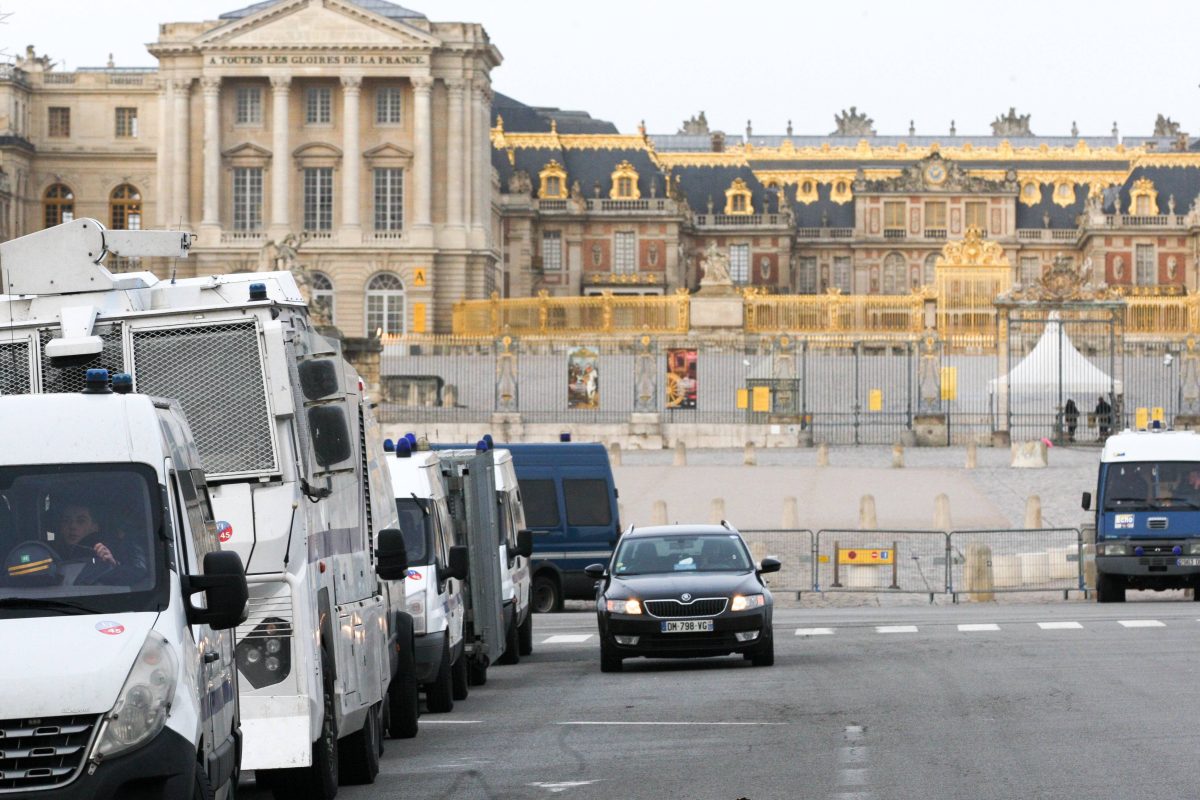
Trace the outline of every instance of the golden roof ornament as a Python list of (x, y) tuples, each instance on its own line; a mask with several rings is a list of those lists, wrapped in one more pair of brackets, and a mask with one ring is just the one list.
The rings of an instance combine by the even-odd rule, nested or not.
[(942, 254), (938, 256), (935, 267), (977, 266), (982, 267), (1011, 267), (1009, 260), (1002, 247), (995, 242), (984, 239), (980, 228), (976, 226), (968, 226), (964, 238), (960, 241), (950, 241), (944, 245)]

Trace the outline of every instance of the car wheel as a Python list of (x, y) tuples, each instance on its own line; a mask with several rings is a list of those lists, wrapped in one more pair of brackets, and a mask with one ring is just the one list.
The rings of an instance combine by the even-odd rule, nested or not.
[(453, 710), (454, 704), (453, 679), (449, 645), (445, 642), (438, 671), (433, 682), (425, 687), (427, 708), (432, 713), (447, 713)]
[(623, 658), (615, 651), (615, 646), (609, 643), (607, 637), (601, 638), (600, 651), (601, 671), (607, 673), (615, 673), (622, 672), (623, 668)]
[(467, 663), (465, 655), (460, 655), (457, 661), (454, 662), (451, 668), (452, 686), (452, 698), (457, 701), (465, 700), (469, 694), (469, 681)]
[(514, 613), (513, 623), (507, 628), (506, 633), (505, 651), (496, 662), (499, 664), (510, 665), (519, 663), (520, 656), (519, 647), (519, 634)]
[(756, 667), (764, 667), (774, 665), (773, 635), (768, 634), (764, 642), (762, 642), (757, 650), (752, 653), (751, 660), (752, 665)]
[(519, 636), (518, 651), (521, 656), (528, 656), (532, 654), (533, 648), (533, 616), (532, 611), (528, 611), (524, 622), (519, 627), (518, 632)]
[(561, 612), (563, 607), (562, 591), (557, 581), (551, 575), (543, 574), (535, 577), (532, 586), (532, 602), (534, 611), (541, 613), (554, 613)]

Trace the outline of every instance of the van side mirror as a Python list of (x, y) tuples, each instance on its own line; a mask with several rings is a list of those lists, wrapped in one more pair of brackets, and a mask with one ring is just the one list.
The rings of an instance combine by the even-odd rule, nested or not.
[(516, 544), (516, 555), (523, 557), (527, 559), (531, 558), (533, 551), (533, 532), (526, 529), (517, 531)]
[(469, 553), (468, 548), (464, 545), (450, 546), (449, 553), (449, 563), (446, 570), (447, 576), (458, 580), (466, 580), (469, 574)]
[[(234, 628), (246, 620), (248, 612), (248, 587), (243, 564), (238, 554), (232, 551), (218, 551), (206, 554), (203, 561), (203, 575), (187, 575), (184, 580), (185, 606), (187, 622), (193, 625), (204, 624), (217, 631)], [(198, 607), (193, 604), (191, 595), (205, 592), (206, 607)]]
[(1082, 509), (1086, 511), (1090, 510), (1092, 496), (1090, 492), (1083, 492), (1082, 495), (1081, 505)]
[(407, 577), (408, 567), (408, 558), (402, 532), (395, 528), (386, 528), (379, 532), (376, 550), (376, 573), (382, 580), (402, 580)]
[(604, 564), (596, 563), (585, 567), (584, 571), (587, 576), (596, 580), (600, 580), (606, 577), (607, 570)]
[(775, 558), (762, 558), (758, 571), (761, 574), (777, 572), (781, 569), (781, 562)]

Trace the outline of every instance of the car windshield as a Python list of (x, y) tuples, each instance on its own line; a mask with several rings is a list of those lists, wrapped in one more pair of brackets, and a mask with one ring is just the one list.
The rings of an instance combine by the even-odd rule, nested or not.
[(1170, 461), (1161, 462), (1144, 461), (1115, 463), (1108, 464), (1103, 485), (1103, 507), (1105, 511), (1160, 510), (1170, 508), (1200, 510), (1200, 462)]
[(747, 572), (753, 567), (738, 534), (680, 534), (659, 536), (640, 536), (623, 540), (616, 553), (614, 575), (625, 575), (688, 572)]
[(429, 554), (431, 550), (431, 531), (432, 531), (429, 501), (411, 498), (396, 498), (400, 529), (404, 538), (409, 564), (422, 565), (429, 563)]
[(160, 587), (166, 586), (164, 549), (158, 536), (161, 496), (151, 468), (132, 465), (90, 465), (80, 466), (0, 467), (0, 599), (0, 616), (21, 616), (51, 613), (92, 613), (155, 610), (160, 607)]

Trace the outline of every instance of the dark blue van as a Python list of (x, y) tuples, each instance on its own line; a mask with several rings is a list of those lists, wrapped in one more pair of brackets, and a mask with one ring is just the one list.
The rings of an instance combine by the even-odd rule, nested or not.
[[(533, 532), (534, 546), (532, 565), (532, 605), (536, 612), (553, 612), (562, 610), (564, 599), (595, 599), (595, 581), (584, 574), (586, 565), (609, 560), (620, 533), (617, 493), (607, 452), (603, 444), (561, 442), (542, 444), (494, 444), (496, 448), (510, 450), (518, 480), (527, 528)], [(438, 444), (435, 449), (449, 446)]]

